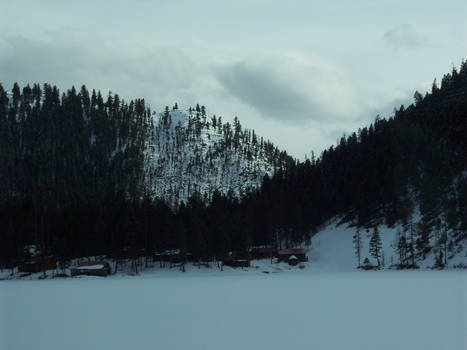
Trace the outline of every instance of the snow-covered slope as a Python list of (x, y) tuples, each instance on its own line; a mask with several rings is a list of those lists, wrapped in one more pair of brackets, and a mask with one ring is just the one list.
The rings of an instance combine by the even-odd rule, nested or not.
[(259, 186), (265, 174), (272, 175), (281, 163), (279, 152), (271, 143), (257, 137), (253, 131), (243, 129), (237, 119), (234, 124), (224, 123), (218, 118), (214, 117), (208, 118), (204, 111), (190, 110), (186, 112), (176, 109), (171, 111), (167, 110), (152, 117), (151, 134), (146, 148), (145, 171), (145, 180), (150, 194), (164, 199), (173, 205), (187, 200), (194, 192), (198, 192), (209, 199), (215, 190), (225, 194), (230, 193), (238, 197), (254, 188)]
[[(337, 219), (327, 225), (312, 237), (312, 245), (309, 251), (310, 267), (315, 270), (320, 271), (347, 271), (354, 270), (358, 264), (353, 241), (353, 237), (356, 232), (356, 228), (348, 226), (347, 224), (339, 225)], [(381, 224), (378, 228), (381, 238), (382, 248), (382, 252), (384, 256), (384, 268), (389, 268), (400, 263), (398, 254), (396, 250), (398, 233), (404, 229), (400, 226), (396, 226), (391, 228)], [(457, 267), (461, 265), (467, 266), (467, 248), (461, 240), (448, 255), (448, 262), (447, 267)], [(372, 256), (369, 250), (369, 243), (373, 229), (360, 229), (362, 242), (361, 247), (361, 263), (363, 264), (363, 259), (368, 258), (372, 264), (376, 265), (376, 261)], [(416, 258), (416, 264), (421, 268), (432, 268), (435, 264), (436, 257), (439, 252), (435, 246), (427, 255), (426, 259)]]

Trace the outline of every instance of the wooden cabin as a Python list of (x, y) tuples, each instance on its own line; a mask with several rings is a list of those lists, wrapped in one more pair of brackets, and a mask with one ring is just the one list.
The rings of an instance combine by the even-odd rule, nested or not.
[(26, 273), (35, 273), (48, 270), (52, 270), (57, 268), (56, 260), (51, 256), (47, 256), (45, 257), (40, 257), (28, 260), (22, 261), (18, 266), (18, 271)]
[(297, 260), (297, 262), (303, 262), (308, 261), (308, 257), (306, 255), (306, 249), (304, 248), (292, 248), (290, 249), (283, 249), (278, 251), (278, 257), (279, 261), (288, 262), (289, 262), (289, 259), (294, 255)]
[(224, 265), (232, 267), (250, 267), (250, 260), (244, 259), (225, 259), (223, 262)]
[(40, 269), (40, 265), (37, 261), (33, 260), (22, 261), (18, 266), (18, 272), (27, 273), (36, 273), (41, 271)]
[(167, 250), (160, 252), (156, 252), (154, 255), (154, 261), (161, 261), (173, 263), (181, 263), (186, 262), (187, 258), (187, 256), (192, 257), (192, 255), (190, 254), (183, 254), (183, 252), (179, 249), (170, 249), (172, 250)]
[(236, 267), (249, 267), (252, 256), (250, 253), (246, 252), (239, 252), (235, 253), (231, 253), (223, 259), (222, 264), (227, 266)]
[(111, 272), (110, 264), (106, 261), (87, 261), (85, 262), (80, 262), (77, 267), (71, 269), (71, 276), (83, 275), (96, 276), (100, 276), (107, 277)]
[(277, 249), (272, 247), (252, 247), (250, 251), (253, 260), (254, 259), (265, 259), (273, 257), (277, 257)]
[(44, 258), (40, 259), (40, 263), (41, 271), (52, 270), (57, 268), (57, 264), (55, 259), (51, 256), (47, 256), (49, 257), (42, 257)]

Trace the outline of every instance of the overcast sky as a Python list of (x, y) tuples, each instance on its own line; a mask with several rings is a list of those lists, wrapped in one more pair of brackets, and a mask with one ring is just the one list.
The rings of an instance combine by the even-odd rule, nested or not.
[(160, 1), (110, 1), (16, 0), (2, 2), (0, 9), (0, 82), (9, 90), (15, 80), (22, 85), (35, 82), (55, 84), (63, 90), (75, 85), (118, 93), (124, 100), (142, 96), (157, 111), (176, 102), (183, 108), (199, 103), (207, 106), (208, 112), (230, 120), (237, 116), (245, 127), (251, 128), (301, 160), (313, 150), (318, 154), (342, 136), (369, 124), (377, 114), (389, 116), (394, 107), (411, 102), (415, 90), (424, 91), (430, 89), (434, 78), (439, 79), (467, 57), (467, 0), (429, 1), (371, 0), (337, 1), (312, 0)]

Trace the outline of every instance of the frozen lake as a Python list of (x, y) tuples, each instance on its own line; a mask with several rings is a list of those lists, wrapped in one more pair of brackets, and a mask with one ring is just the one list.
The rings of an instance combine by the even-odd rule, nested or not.
[(154, 275), (139, 277), (92, 278), (34, 281), (0, 281), (0, 350), (16, 350), (151, 349), (197, 349), (201, 350), (218, 349), (269, 349), (366, 350), (431, 349), (466, 350), (467, 301), (467, 284), (466, 273), (462, 271), (401, 271), (313, 273), (307, 270), (265, 274), (255, 270), (245, 273), (197, 273)]

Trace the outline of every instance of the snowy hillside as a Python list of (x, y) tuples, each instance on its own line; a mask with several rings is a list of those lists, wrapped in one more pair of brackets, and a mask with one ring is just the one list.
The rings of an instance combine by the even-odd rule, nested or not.
[(209, 199), (215, 190), (225, 194), (231, 192), (234, 196), (238, 197), (259, 186), (265, 174), (272, 175), (285, 159), (271, 143), (256, 136), (254, 131), (243, 129), (236, 118), (234, 125), (227, 123), (223, 124), (221, 118), (207, 117), (204, 108), (185, 111), (175, 109), (152, 116), (151, 124), (151, 131), (146, 149), (145, 170), (145, 181), (149, 193), (155, 196), (163, 198), (173, 205), (187, 200), (194, 192), (198, 192)]
[[(338, 225), (338, 220), (334, 220), (312, 237), (312, 245), (309, 252), (310, 261), (310, 265), (313, 270), (324, 271), (347, 271), (354, 270), (358, 265), (353, 238), (357, 229), (346, 224)], [(403, 227), (397, 224), (393, 229), (381, 224), (378, 228), (380, 234), (382, 246), (381, 253), (382, 268), (387, 269), (399, 264), (398, 239), (400, 232), (403, 232)], [(447, 268), (463, 266), (467, 266), (467, 247), (463, 241), (459, 241), (452, 249), (448, 250)], [(371, 264), (376, 265), (376, 261), (369, 250), (371, 236), (374, 229), (360, 229), (361, 237), (361, 262), (362, 266), (365, 258), (369, 259)], [(415, 259), (415, 263), (421, 268), (431, 268), (435, 266), (436, 258), (439, 254), (439, 248), (436, 247), (435, 237), (432, 237), (432, 243), (433, 249), (429, 252), (424, 260), (419, 257)]]

